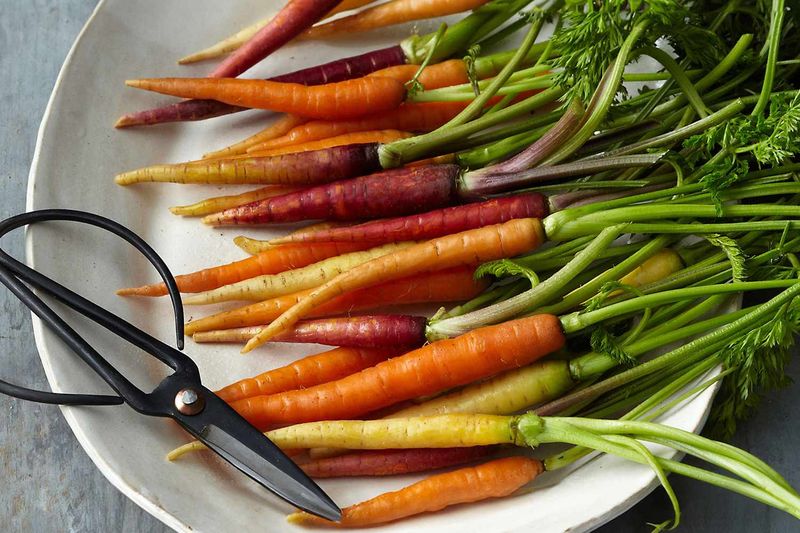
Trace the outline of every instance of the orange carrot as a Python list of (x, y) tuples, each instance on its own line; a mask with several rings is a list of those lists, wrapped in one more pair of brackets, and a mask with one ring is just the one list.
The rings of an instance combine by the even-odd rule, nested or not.
[(438, 511), (448, 506), (507, 496), (533, 480), (544, 471), (544, 464), (538, 459), (521, 456), (516, 456), (494, 460), (474, 467), (468, 467), (429, 477), (397, 491), (382, 494), (369, 500), (343, 509), (340, 522), (332, 522), (304, 512), (297, 512), (287, 516), (290, 523), (339, 527), (361, 527), (384, 523), (419, 514)]
[(282, 367), (268, 371), (253, 377), (240, 380), (225, 387), (216, 392), (226, 403), (254, 396), (272, 394), (292, 390), (302, 389), (342, 378), (386, 360), (402, 353), (402, 349), (378, 349), (344, 348), (340, 347), (300, 359)]
[(349, 133), (327, 138), (296, 144), (289, 146), (268, 149), (253, 153), (245, 154), (248, 156), (270, 156), (317, 150), (343, 145), (375, 142), (382, 143), (386, 143), (414, 136), (412, 133), (391, 129), (385, 130), (373, 130)]
[(297, 126), (307, 122), (307, 119), (294, 115), (289, 114), (283, 116), (262, 130), (251, 136), (243, 140), (218, 150), (204, 154), (203, 158), (216, 158), (246, 153), (248, 147), (283, 136)]
[(300, 188), (285, 186), (274, 186), (270, 185), (261, 188), (236, 195), (230, 195), (208, 198), (192, 204), (184, 206), (177, 206), (169, 208), (173, 214), (181, 216), (203, 216), (256, 201), (297, 191)]
[(500, 224), (478, 228), (430, 240), (367, 262), (339, 275), (320, 286), (290, 309), (285, 312), (245, 346), (243, 352), (250, 351), (273, 336), (287, 329), (318, 306), (346, 292), (373, 286), (377, 284), (427, 271), (440, 270), (467, 264), (474, 264), (497, 259), (511, 257), (536, 248), (544, 241), (544, 231), (538, 218), (516, 219)]
[[(424, 67), (417, 80), (425, 90), (429, 90), (467, 83), (469, 83), (469, 77), (463, 60), (453, 59)], [(388, 67), (367, 75), (371, 77), (388, 77), (404, 83), (413, 79), (419, 69), (419, 65), (408, 64)]]
[(363, 31), (420, 20), (445, 16), (475, 9), (489, 0), (391, 0), (391, 1), (363, 10), (355, 14), (313, 27), (300, 34), (300, 39), (315, 39), (327, 37), (333, 35), (340, 35)]
[(495, 450), (491, 446), (474, 446), (459, 448), (430, 448), (375, 450), (359, 451), (338, 456), (313, 459), (302, 464), (301, 468), (308, 474), (316, 478), (399, 475), (443, 468), (473, 461), (484, 457)]
[[(336, 243), (311, 246), (304, 245), (300, 246), (288, 245), (273, 248), (242, 260), (175, 277), (181, 292), (197, 293), (213, 289), (257, 276), (275, 274), (309, 265), (334, 256), (366, 249), (372, 247), (368, 245), (347, 243), (343, 245)], [(123, 296), (162, 296), (167, 294), (165, 283), (158, 283), (139, 287), (120, 289), (117, 294)]]
[(364, 77), (330, 84), (314, 86), (270, 81), (228, 78), (165, 78), (129, 80), (125, 83), (132, 87), (187, 98), (211, 99), (234, 105), (290, 113), (305, 117), (331, 120), (348, 119), (391, 110), (399, 106), (405, 97), (405, 86), (392, 78)]
[(465, 102), (433, 102), (431, 103), (405, 103), (396, 109), (376, 115), (371, 115), (363, 118), (344, 121), (312, 121), (294, 128), (282, 137), (251, 145), (248, 149), (254, 152), (258, 151), (327, 138), (353, 132), (386, 129), (395, 129), (414, 132), (428, 132), (441, 126), (465, 108)]
[[(354, 291), (340, 296), (315, 310), (310, 316), (321, 317), (354, 312), (383, 306), (434, 302), (441, 303), (471, 299), (487, 286), (486, 280), (474, 280), (474, 267), (461, 267), (453, 269), (423, 274), (382, 284), (368, 289)], [(232, 310), (223, 312), (190, 322), (185, 325), (185, 333), (190, 336), (197, 332), (259, 325), (269, 323), (312, 291), (312, 289), (267, 300)]]
[(289, 424), (312, 421), (346, 419), (362, 415), (402, 401), (432, 394), (481, 379), (509, 369), (524, 366), (564, 346), (565, 338), (559, 318), (553, 315), (539, 314), (473, 330), (456, 338), (440, 340), (347, 377), (305, 389), (249, 398), (231, 404), (241, 415), (259, 428), (265, 428), (278, 424)]

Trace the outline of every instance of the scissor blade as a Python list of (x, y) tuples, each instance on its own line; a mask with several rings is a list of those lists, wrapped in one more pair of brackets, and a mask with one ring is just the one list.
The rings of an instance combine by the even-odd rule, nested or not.
[[(208, 406), (205, 412), (189, 420), (180, 420), (186, 427), (210, 448), (251, 478), (286, 501), (312, 514), (335, 521), (341, 519), (341, 510), (323, 490), (302, 471), (299, 467), (265, 436), (221, 401), (218, 397), (213, 396)], [(208, 411), (215, 411), (210, 418)]]

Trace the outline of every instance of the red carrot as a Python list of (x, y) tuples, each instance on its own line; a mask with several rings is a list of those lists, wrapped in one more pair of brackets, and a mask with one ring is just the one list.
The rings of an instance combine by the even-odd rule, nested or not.
[(332, 457), (314, 459), (300, 466), (307, 474), (317, 478), (400, 475), (437, 469), (463, 464), (484, 457), (494, 451), (494, 447), (482, 446), (454, 448), (368, 450)]
[(252, 66), (265, 58), (318, 21), (339, 4), (342, 0), (290, 0), (273, 19), (244, 45), (229, 56), (209, 75), (213, 78), (235, 77), (246, 71)]
[(443, 206), (451, 203), (456, 178), (461, 170), (455, 164), (422, 167), (394, 169), (345, 181), (341, 181), (255, 202), (205, 217), (202, 222), (215, 225), (278, 223), (312, 219), (357, 220), (399, 215)]
[(543, 218), (548, 215), (547, 199), (543, 195), (536, 193), (528, 193), (515, 196), (492, 199), (484, 202), (444, 208), (422, 214), (374, 221), (347, 227), (332, 228), (311, 232), (299, 232), (270, 242), (274, 244), (281, 244), (301, 242), (363, 242), (380, 243), (428, 239), (479, 227), (500, 223), (516, 218)]
[(237, 184), (262, 184), (309, 185), (324, 183), (360, 176), (381, 169), (377, 143), (338, 146), (320, 150), (272, 156), (244, 158), (228, 160), (218, 159), (188, 163), (167, 165), (156, 165), (118, 174), (115, 179), (117, 184), (124, 185), (146, 182)]
[[(483, 279), (474, 279), (474, 267), (461, 267), (448, 270), (427, 273), (378, 285), (365, 290), (353, 291), (342, 295), (317, 309), (311, 316), (322, 317), (350, 313), (385, 306), (436, 302), (440, 303), (469, 300), (485, 289), (488, 283)], [(310, 293), (313, 288), (295, 293), (266, 300), (192, 321), (185, 325), (185, 334), (191, 335), (197, 332), (251, 326), (256, 326), (270, 322)]]
[(292, 390), (302, 389), (342, 378), (403, 353), (402, 348), (363, 349), (359, 348), (344, 348), (340, 347), (300, 359), (285, 366), (268, 371), (253, 377), (240, 380), (225, 387), (215, 393), (225, 401), (230, 402), (254, 396), (272, 394)]
[[(368, 244), (348, 245), (328, 244), (319, 246), (286, 246), (276, 247), (239, 261), (198, 271), (190, 274), (176, 276), (176, 281), (181, 292), (195, 293), (210, 290), (257, 276), (275, 274), (309, 265), (334, 256), (366, 249), (372, 247)], [(164, 282), (140, 287), (121, 289), (116, 293), (125, 296), (162, 296), (168, 294)]]
[[(372, 315), (357, 317), (320, 319), (300, 321), (290, 330), (272, 339), (277, 342), (302, 343), (313, 343), (334, 346), (362, 348), (376, 348), (401, 346), (410, 349), (420, 346), (425, 342), (426, 317), (403, 315)], [(194, 333), (193, 340), (199, 343), (228, 342), (244, 343), (261, 331), (260, 326)]]
[[(400, 45), (390, 47), (338, 60), (274, 77), (268, 79), (272, 81), (287, 83), (296, 83), (310, 86), (337, 82), (362, 77), (374, 71), (391, 66), (404, 64), (407, 59)], [(246, 108), (211, 100), (192, 99), (156, 108), (123, 115), (114, 126), (120, 128), (143, 125), (150, 125), (180, 121), (197, 121), (247, 110)]]
[(364, 77), (323, 85), (311, 86), (262, 80), (253, 80), (230, 78), (158, 78), (127, 80), (126, 85), (136, 88), (179, 97), (212, 99), (235, 105), (290, 113), (304, 117), (331, 120), (347, 119), (390, 110), (399, 106), (406, 97), (404, 84), (392, 78), (374, 77)]

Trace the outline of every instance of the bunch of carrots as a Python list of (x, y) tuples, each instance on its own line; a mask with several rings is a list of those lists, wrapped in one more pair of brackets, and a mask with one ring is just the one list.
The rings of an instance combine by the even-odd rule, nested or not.
[[(324, 344), (332, 348), (221, 388), (218, 394), (316, 477), (379, 476), (452, 469), (345, 509), (339, 526), (370, 526), (454, 505), (512, 494), (543, 472), (565, 467), (597, 450), (653, 468), (680, 517), (678, 503), (666, 476), (670, 471), (736, 492), (800, 517), (800, 498), (782, 477), (759, 459), (726, 444), (651, 422), (665, 412), (721, 382), (711, 421), (719, 436), (729, 435), (763, 392), (784, 384), (788, 349), (800, 329), (799, 232), (800, 92), (793, 88), (800, 42), (784, 19), (785, 4), (669, 0), (665, 2), (552, 2), (533, 8), (527, 0), (390, 0), (386, 3), (290, 0), (280, 12), (181, 62), (226, 57), (208, 78), (137, 79), (127, 85), (189, 100), (123, 116), (118, 127), (204, 119), (254, 108), (283, 113), (257, 134), (186, 163), (153, 165), (117, 175), (117, 183), (253, 184), (260, 188), (171, 209), (214, 226), (313, 222), (276, 239), (235, 238), (249, 258), (176, 277), (186, 305), (241, 302), (184, 326), (197, 342), (238, 343), (247, 353), (270, 341)], [(291, 40), (323, 38), (472, 10), (460, 22), (386, 48), (261, 81), (235, 78)], [(643, 443), (656, 444), (695, 456), (723, 471), (712, 471), (655, 456)], [(766, 303), (728, 313), (732, 300), (749, 291), (772, 291)], [(517, 450), (551, 443), (574, 445), (541, 460)], [(125, 296), (163, 296), (167, 289), (159, 284), (119, 290)], [(445, 305), (429, 316), (401, 314), (411, 304)], [(627, 65), (645, 56), (660, 67), (632, 73)], [(659, 87), (628, 95), (626, 82), (658, 82)], [(516, 32), (525, 33), (516, 49), (495, 50)], [(292, 522), (333, 525), (304, 513), (295, 513)], [(547, 18), (558, 21), (551, 38), (539, 40)], [(171, 460), (203, 446), (191, 442), (170, 454)], [(673, 42), (674, 56), (654, 46), (662, 38)], [(749, 15), (765, 22), (753, 29)], [(355, 14), (322, 20), (358, 8)]]

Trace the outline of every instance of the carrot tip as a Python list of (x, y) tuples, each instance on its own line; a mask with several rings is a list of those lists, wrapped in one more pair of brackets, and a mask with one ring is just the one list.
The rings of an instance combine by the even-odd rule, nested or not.
[(215, 214), (208, 215), (202, 218), (201, 221), (204, 224), (212, 226), (218, 225), (220, 221), (224, 218), (222, 213), (213, 213)]
[(114, 127), (118, 129), (124, 128), (136, 125), (139, 123), (133, 119), (130, 115), (123, 115), (115, 122)]
[(132, 79), (130, 80), (125, 80), (125, 85), (130, 87), (137, 88), (141, 87), (143, 85), (144, 81), (145, 80)]

